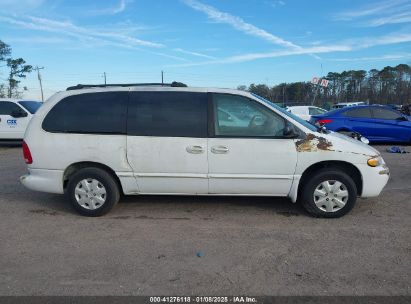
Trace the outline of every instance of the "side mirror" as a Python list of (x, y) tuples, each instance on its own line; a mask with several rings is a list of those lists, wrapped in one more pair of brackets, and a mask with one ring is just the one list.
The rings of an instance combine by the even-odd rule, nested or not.
[(299, 136), (295, 131), (293, 127), (288, 124), (286, 124), (285, 128), (283, 130), (283, 136), (286, 138), (295, 138)]
[(16, 110), (12, 111), (11, 115), (13, 118), (17, 118), (26, 117), (28, 116), (27, 112), (26, 112), (22, 110)]

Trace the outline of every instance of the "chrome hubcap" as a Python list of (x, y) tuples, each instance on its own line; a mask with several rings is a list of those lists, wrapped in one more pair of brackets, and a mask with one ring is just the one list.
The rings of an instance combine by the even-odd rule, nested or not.
[(105, 203), (107, 194), (105, 188), (98, 180), (89, 178), (90, 179), (84, 179), (80, 181), (77, 185), (75, 189), (75, 198), (79, 205), (86, 209), (90, 210), (94, 210), (101, 207)]
[(334, 212), (338, 211), (344, 207), (348, 201), (349, 195), (347, 188), (344, 184), (338, 181), (334, 180), (328, 180), (319, 184), (316, 188), (314, 192), (314, 202), (319, 209), (326, 212)]

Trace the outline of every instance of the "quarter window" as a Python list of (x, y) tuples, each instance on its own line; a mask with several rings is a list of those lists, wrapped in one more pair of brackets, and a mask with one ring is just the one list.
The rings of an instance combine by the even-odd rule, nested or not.
[(19, 111), (23, 111), (19, 106), (11, 102), (4, 102), (0, 101), (0, 115), (7, 115), (11, 116), (12, 112)]
[(378, 119), (395, 120), (401, 117), (401, 115), (393, 111), (381, 108), (373, 108), (373, 114), (374, 118)]
[(128, 92), (105, 92), (101, 93), (90, 93), (68, 96), (55, 105), (48, 114), (43, 122), (43, 129), (50, 132), (65, 133), (100, 134), (125, 134), (126, 130), (126, 119)]
[(185, 92), (141, 92), (131, 92), (128, 119), (128, 134), (138, 136), (180, 137), (192, 137), (203, 138), (207, 137), (207, 93)]
[(286, 124), (286, 120), (264, 106), (243, 96), (224, 94), (213, 94), (214, 116), (214, 127), (216, 136), (239, 137), (282, 137), (284, 128)]

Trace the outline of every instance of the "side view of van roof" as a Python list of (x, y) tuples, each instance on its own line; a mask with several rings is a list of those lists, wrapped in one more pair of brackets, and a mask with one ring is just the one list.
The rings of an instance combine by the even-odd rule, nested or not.
[(179, 82), (174, 82), (170, 83), (140, 83), (120, 84), (78, 84), (75, 86), (68, 87), (66, 90), (68, 91), (71, 90), (76, 90), (88, 88), (99, 88), (120, 87), (141, 87), (145, 86), (170, 87), (186, 87), (188, 86), (184, 84)]
[(100, 216), (111, 210), (120, 198), (120, 194), (205, 195), (277, 196), (288, 197), (293, 202), (300, 201), (310, 214), (320, 217), (340, 217), (352, 209), (358, 197), (371, 197), (379, 195), (389, 178), (389, 171), (378, 151), (360, 141), (319, 128), (297, 117), (267, 100), (248, 92), (230, 89), (196, 88), (137, 84), (139, 85), (101, 86), (79, 85), (53, 95), (34, 116), (26, 132), (23, 145), (23, 154), (29, 173), (21, 177), (21, 183), (33, 190), (67, 195), (73, 207), (81, 214), (88, 216)]

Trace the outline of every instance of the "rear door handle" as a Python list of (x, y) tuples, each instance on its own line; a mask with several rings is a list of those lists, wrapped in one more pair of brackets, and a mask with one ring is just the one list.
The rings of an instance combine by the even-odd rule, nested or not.
[(211, 152), (215, 154), (225, 154), (229, 152), (229, 150), (226, 146), (222, 146), (221, 145), (217, 146), (213, 146), (211, 149)]
[(191, 145), (193, 146), (188, 146), (186, 149), (187, 152), (193, 154), (200, 154), (204, 152), (204, 148), (202, 146), (196, 145)]

